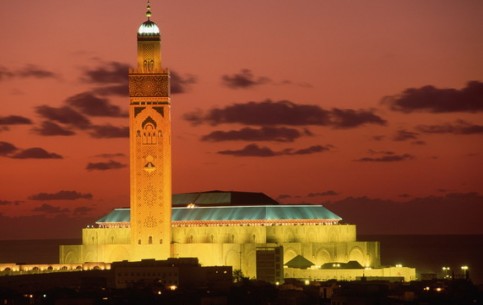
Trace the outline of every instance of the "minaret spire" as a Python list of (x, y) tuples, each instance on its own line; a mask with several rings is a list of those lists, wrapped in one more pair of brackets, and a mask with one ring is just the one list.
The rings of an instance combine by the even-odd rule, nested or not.
[(151, 16), (151, 14), (152, 16), (150, 2), (149, 0), (147, 2), (147, 7), (146, 16), (148, 19), (149, 21)]

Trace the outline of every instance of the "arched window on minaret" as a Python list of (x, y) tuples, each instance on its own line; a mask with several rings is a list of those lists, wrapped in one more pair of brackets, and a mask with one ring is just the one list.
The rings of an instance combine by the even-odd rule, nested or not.
[(142, 142), (144, 144), (157, 144), (157, 129), (156, 131), (157, 124), (150, 116), (143, 121), (142, 126), (143, 130), (142, 135), (143, 135)]
[(148, 244), (152, 244), (152, 236), (149, 236), (148, 240)]

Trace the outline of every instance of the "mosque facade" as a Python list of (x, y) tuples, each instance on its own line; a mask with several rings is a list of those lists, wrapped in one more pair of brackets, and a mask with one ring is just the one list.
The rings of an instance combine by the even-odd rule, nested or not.
[(130, 181), (130, 207), (115, 209), (101, 218), (93, 225), (82, 229), (82, 245), (60, 245), (60, 264), (75, 264), (91, 262), (139, 261), (143, 259), (154, 259), (163, 260), (168, 258), (197, 257), (203, 266), (232, 266), (234, 270), (241, 270), (247, 277), (256, 277), (256, 251), (260, 248), (283, 246), (283, 260), (284, 264), (299, 256), (311, 261), (316, 268), (329, 263), (341, 263), (356, 262), (365, 269), (380, 267), (379, 243), (374, 241), (357, 241), (355, 224), (342, 224), (342, 218), (320, 205), (284, 205), (261, 193), (225, 191), (214, 191), (171, 195), (171, 158), (170, 73), (163, 66), (161, 54), (161, 35), (158, 27), (151, 19), (151, 9), (148, 2), (147, 19), (140, 27), (137, 34), (137, 68), (129, 70)]

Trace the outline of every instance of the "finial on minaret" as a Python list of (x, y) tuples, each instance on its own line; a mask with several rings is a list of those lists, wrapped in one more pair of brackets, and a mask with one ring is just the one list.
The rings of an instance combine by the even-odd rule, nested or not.
[(146, 15), (148, 19), (149, 21), (151, 16), (151, 14), (152, 16), (150, 2), (149, 0), (147, 2), (147, 8)]

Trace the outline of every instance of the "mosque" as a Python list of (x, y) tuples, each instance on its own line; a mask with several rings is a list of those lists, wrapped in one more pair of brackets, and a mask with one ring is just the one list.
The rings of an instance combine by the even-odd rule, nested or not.
[[(231, 266), (251, 278), (256, 276), (256, 254), (258, 249), (281, 248), (286, 277), (308, 277), (308, 271), (315, 278), (338, 278), (353, 279), (364, 272), (372, 272), (377, 276), (390, 276), (401, 275), (402, 269), (380, 268), (379, 242), (373, 241), (356, 241), (356, 225), (342, 223), (342, 218), (320, 205), (283, 205), (262, 193), (223, 191), (198, 192), (171, 195), (171, 124), (170, 73), (164, 67), (161, 54), (161, 37), (159, 28), (151, 19), (151, 9), (148, 1), (146, 20), (139, 28), (137, 34), (137, 68), (129, 70), (130, 182), (130, 208), (117, 208), (82, 230), (82, 245), (60, 245), (60, 264), (75, 264), (91, 262), (139, 261), (145, 259), (163, 260), (169, 258), (197, 257), (203, 266)], [(347, 270), (322, 269), (326, 265), (338, 267), (354, 263), (359, 267), (355, 273)], [(310, 262), (311, 267), (305, 271), (293, 267), (293, 262), (301, 260)], [(414, 278), (414, 269), (403, 271), (403, 276), (408, 280)]]

